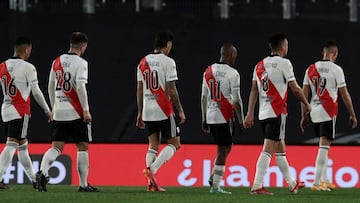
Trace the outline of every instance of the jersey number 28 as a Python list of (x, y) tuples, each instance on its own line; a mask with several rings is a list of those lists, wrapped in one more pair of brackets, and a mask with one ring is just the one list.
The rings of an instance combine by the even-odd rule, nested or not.
[(57, 81), (56, 86), (56, 91), (62, 90), (66, 92), (69, 92), (71, 89), (71, 84), (70, 79), (71, 81), (71, 76), (70, 72), (66, 72), (62, 73), (62, 71), (56, 71), (56, 77)]

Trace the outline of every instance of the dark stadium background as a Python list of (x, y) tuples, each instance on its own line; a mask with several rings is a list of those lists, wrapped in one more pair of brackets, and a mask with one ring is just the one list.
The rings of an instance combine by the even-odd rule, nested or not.
[[(288, 34), (289, 42), (288, 58), (292, 61), (298, 82), (301, 86), (304, 72), (308, 65), (321, 58), (322, 44), (326, 39), (335, 39), (339, 42), (340, 51), (337, 63), (343, 67), (348, 87), (353, 100), (355, 111), (359, 115), (360, 94), (358, 89), (360, 32), (359, 22), (349, 22), (349, 0), (298, 0), (291, 19), (284, 20), (282, 13), (282, 1), (278, 0), (233, 0), (228, 19), (220, 18), (219, 0), (199, 1), (186, 0), (180, 1), (167, 0), (161, 11), (154, 12), (152, 8), (146, 7), (144, 0), (140, 12), (135, 11), (135, 1), (129, 0), (122, 1), (118, 0), (96, 1), (95, 14), (83, 13), (82, 0), (72, 1), (28, 0), (29, 5), (26, 12), (9, 9), (9, 1), (2, 0), (0, 4), (0, 61), (6, 60), (13, 54), (12, 43), (17, 35), (29, 35), (33, 41), (33, 50), (29, 61), (37, 67), (40, 86), (47, 98), (47, 85), (49, 70), (52, 60), (60, 54), (68, 52), (69, 38), (72, 31), (81, 31), (87, 34), (90, 42), (84, 57), (89, 63), (90, 72), (88, 89), (90, 101), (90, 107), (93, 117), (93, 134), (95, 143), (146, 143), (147, 139), (144, 131), (137, 129), (135, 125), (136, 113), (136, 66), (141, 57), (151, 52), (154, 33), (160, 30), (171, 30), (175, 35), (173, 50), (170, 55), (176, 60), (179, 79), (177, 85), (187, 118), (186, 124), (181, 127), (182, 143), (212, 143), (212, 139), (201, 131), (200, 118), (200, 92), (202, 73), (205, 68), (219, 59), (219, 47), (225, 42), (231, 42), (238, 48), (238, 57), (236, 67), (241, 75), (241, 92), (246, 113), (253, 68), (258, 61), (269, 54), (266, 39), (272, 32), (284, 32)], [(287, 130), (286, 140), (288, 144), (316, 144), (311, 127), (302, 135), (299, 128), (300, 114), (299, 104), (289, 90)], [(360, 132), (359, 127), (351, 131), (348, 119), (348, 112), (339, 98), (339, 115), (337, 123), (338, 139), (334, 142), (339, 145), (358, 145), (360, 141)], [(49, 142), (50, 127), (37, 104), (32, 100), (32, 115), (29, 138), (30, 142)], [(258, 122), (254, 128), (234, 137), (234, 144), (262, 144), (262, 137)], [(1, 143), (5, 140), (4, 131), (1, 125), (0, 136)]]

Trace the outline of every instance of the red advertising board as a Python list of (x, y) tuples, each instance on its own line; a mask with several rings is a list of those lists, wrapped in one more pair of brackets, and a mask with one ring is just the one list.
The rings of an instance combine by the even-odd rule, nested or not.
[[(94, 185), (139, 186), (146, 185), (146, 179), (142, 174), (142, 170), (145, 166), (145, 156), (148, 146), (144, 144), (90, 144), (89, 149), (90, 164), (89, 181)], [(207, 186), (207, 180), (210, 175), (216, 151), (216, 145), (182, 145), (182, 147), (169, 162), (163, 165), (158, 172), (157, 178), (160, 184), (166, 186)], [(234, 145), (227, 161), (226, 171), (223, 180), (223, 185), (230, 187), (249, 187), (252, 183), (255, 171), (255, 167), (258, 156), (262, 149), (262, 146), (238, 145)], [(338, 187), (360, 187), (359, 177), (360, 163), (354, 155), (360, 154), (360, 148), (352, 146), (332, 146), (329, 151), (328, 176)], [(290, 166), (290, 170), (293, 175), (297, 179), (305, 182), (306, 186), (311, 186), (313, 182), (315, 169), (314, 165), (318, 147), (316, 146), (287, 146), (287, 156)], [(53, 173), (49, 183), (53, 184), (69, 184), (78, 185), (78, 179), (76, 165), (76, 148), (72, 143), (65, 146), (63, 154), (53, 165)], [(20, 184), (28, 182), (20, 163), (15, 158), (13, 162), (9, 167), (4, 177), (5, 182), (16, 183)], [(281, 187), (286, 185), (273, 157), (265, 179), (264, 186)], [(29, 150), (32, 157), (35, 170), (38, 170), (42, 154), (50, 147), (50, 144), (29, 144)], [(0, 147), (2, 150), (3, 143)]]

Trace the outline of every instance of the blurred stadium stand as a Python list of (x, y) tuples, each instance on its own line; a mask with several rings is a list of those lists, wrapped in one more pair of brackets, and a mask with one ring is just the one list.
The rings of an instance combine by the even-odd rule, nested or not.
[(2, 0), (0, 4), (0, 8), (7, 8), (21, 12), (77, 12), (81, 11), (89, 14), (100, 13), (125, 12), (129, 13), (140, 12), (162, 12), (168, 14), (199, 15), (203, 15), (222, 18), (244, 18), (242, 19), (257, 18), (294, 19), (298, 18), (303, 19), (343, 20), (348, 20), (352, 22), (358, 22), (358, 11), (359, 5), (358, 0), (209, 0), (205, 1), (185, 0)]
[[(152, 51), (153, 34), (161, 29), (168, 29), (175, 33), (174, 50), (170, 53), (177, 63), (179, 77), (178, 86), (184, 108), (187, 115), (187, 122), (182, 129), (182, 143), (213, 143), (212, 139), (201, 131), (199, 94), (201, 78), (204, 67), (218, 60), (218, 48), (224, 42), (233, 42), (238, 48), (238, 58), (236, 66), (242, 77), (242, 94), (245, 108), (247, 104), (254, 64), (261, 58), (268, 54), (266, 39), (271, 32), (286, 32), (289, 37), (290, 45), (288, 58), (293, 62), (297, 82), (301, 85), (305, 68), (314, 61), (320, 59), (322, 44), (326, 39), (336, 39), (340, 45), (340, 54), (337, 62), (344, 68), (349, 90), (352, 95), (355, 110), (359, 116), (360, 95), (356, 85), (358, 74), (352, 74), (360, 69), (357, 47), (359, 46), (360, 27), (357, 21), (357, 15), (350, 20), (350, 5), (358, 5), (357, 0), (204, 0), (27, 0), (0, 0), (0, 24), (2, 31), (0, 37), (0, 60), (6, 60), (12, 53), (12, 43), (17, 35), (26, 34), (32, 37), (34, 44), (30, 61), (37, 67), (40, 85), (46, 97), (48, 73), (51, 62), (57, 55), (67, 51), (70, 32), (81, 30), (88, 34), (90, 40), (89, 47), (84, 56), (89, 62), (90, 72), (89, 90), (90, 104), (94, 119), (92, 124), (96, 142), (109, 143), (117, 142), (126, 143), (140, 143), (147, 142), (144, 131), (139, 130), (135, 125), (136, 115), (136, 65), (141, 57)], [(289, 93), (288, 110), (289, 108), (288, 125), (289, 133), (286, 139), (289, 144), (317, 144), (311, 129), (304, 134), (299, 133), (299, 102)], [(342, 139), (335, 140), (340, 144), (349, 144), (358, 145), (360, 141), (360, 127), (350, 130), (347, 119), (349, 115), (340, 100), (337, 130)], [(30, 126), (31, 142), (48, 142), (50, 127), (46, 122), (42, 111), (37, 105), (33, 105), (32, 122)], [(259, 126), (248, 130), (242, 135), (234, 136), (234, 142), (244, 144), (259, 144), (263, 142)], [(0, 127), (0, 141), (4, 142), (3, 127)], [(228, 9), (220, 8), (226, 4)]]

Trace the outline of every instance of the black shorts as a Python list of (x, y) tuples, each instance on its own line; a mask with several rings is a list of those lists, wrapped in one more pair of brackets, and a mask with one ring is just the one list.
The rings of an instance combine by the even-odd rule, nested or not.
[(275, 118), (269, 118), (261, 121), (262, 130), (264, 135), (264, 138), (276, 141), (280, 141), (281, 139), (285, 139), (286, 123), (286, 115), (282, 114), (279, 114), (281, 115)]
[(14, 138), (18, 140), (22, 140), (27, 138), (27, 133), (30, 117), (26, 115), (21, 119), (16, 119), (6, 122), (4, 122), (5, 132), (6, 136), (9, 137)]
[(323, 136), (327, 138), (329, 140), (334, 140), (335, 138), (335, 129), (336, 119), (333, 119), (333, 120), (317, 123), (313, 123), (315, 134), (317, 137), (321, 137)]
[(227, 123), (221, 124), (209, 124), (211, 134), (214, 139), (215, 143), (219, 146), (227, 146), (232, 145), (233, 141), (232, 142), (232, 137), (235, 129), (234, 128), (233, 120), (231, 120)]
[(152, 134), (156, 133), (160, 134), (161, 132), (161, 136), (167, 139), (174, 138), (172, 137), (180, 136), (180, 130), (175, 121), (174, 116), (170, 116), (168, 119), (159, 121), (145, 121), (145, 125), (147, 130), (147, 135), (149, 136)]
[(52, 129), (51, 136), (52, 141), (56, 141), (73, 142), (77, 143), (82, 142), (90, 142), (92, 141), (91, 132), (91, 124), (83, 122), (83, 119), (76, 119), (78, 120), (68, 121), (53, 121), (52, 125)]

